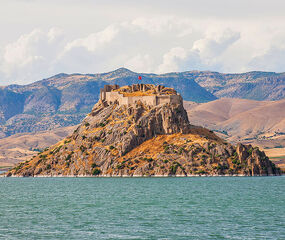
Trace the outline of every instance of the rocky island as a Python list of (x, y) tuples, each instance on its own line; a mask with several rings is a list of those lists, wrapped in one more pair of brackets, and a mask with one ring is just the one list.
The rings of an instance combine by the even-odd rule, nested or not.
[(280, 171), (268, 158), (265, 153), (250, 145), (239, 144), (235, 146), (225, 141), (207, 129), (190, 124), (185, 110), (183, 106), (183, 99), (174, 89), (165, 87), (160, 85), (156, 86), (151, 84), (135, 84), (130, 86), (106, 85), (100, 92), (100, 99), (73, 134), (35, 156), (30, 161), (22, 162), (8, 172), (5, 176), (141, 176), (188, 176), (211, 175), (241, 175), (245, 176), (268, 175), (281, 175)]

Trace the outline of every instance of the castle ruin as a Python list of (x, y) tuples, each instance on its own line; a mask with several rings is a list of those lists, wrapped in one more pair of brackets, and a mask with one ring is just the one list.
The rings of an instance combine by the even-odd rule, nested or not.
[(133, 85), (121, 87), (118, 85), (105, 85), (103, 89), (100, 90), (100, 101), (104, 103), (110, 104), (117, 103), (120, 105), (133, 105), (140, 101), (141, 102), (147, 105), (154, 106), (167, 103), (172, 104), (178, 104), (182, 102), (182, 97), (172, 88), (168, 88), (160, 85), (156, 86), (152, 84), (133, 84)]

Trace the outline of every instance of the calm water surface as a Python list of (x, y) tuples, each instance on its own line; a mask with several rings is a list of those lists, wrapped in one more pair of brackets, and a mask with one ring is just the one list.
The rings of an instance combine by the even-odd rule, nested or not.
[(285, 239), (285, 177), (202, 177), (200, 178), (18, 178), (0, 178), (0, 239), (6, 239)]

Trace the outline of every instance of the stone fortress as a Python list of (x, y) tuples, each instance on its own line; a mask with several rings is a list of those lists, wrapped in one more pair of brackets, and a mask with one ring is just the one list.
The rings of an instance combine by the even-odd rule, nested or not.
[(118, 85), (105, 85), (103, 89), (100, 90), (100, 102), (110, 104), (117, 103), (120, 105), (129, 105), (127, 106), (133, 105), (140, 101), (144, 104), (152, 106), (156, 106), (158, 105), (167, 103), (172, 104), (178, 104), (182, 102), (182, 97), (172, 88), (165, 87), (160, 85), (146, 84), (133, 84), (133, 85), (121, 87)]

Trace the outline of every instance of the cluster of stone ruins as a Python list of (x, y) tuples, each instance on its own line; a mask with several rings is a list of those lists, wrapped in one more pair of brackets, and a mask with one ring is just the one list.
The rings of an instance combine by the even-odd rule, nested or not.
[(140, 101), (141, 102), (147, 105), (154, 106), (167, 103), (172, 104), (178, 104), (182, 102), (182, 97), (172, 88), (168, 88), (160, 85), (146, 84), (133, 84), (133, 85), (121, 87), (118, 85), (105, 85), (103, 89), (100, 90), (100, 101), (104, 103), (104, 102), (110, 104), (117, 103), (120, 105), (133, 105)]

